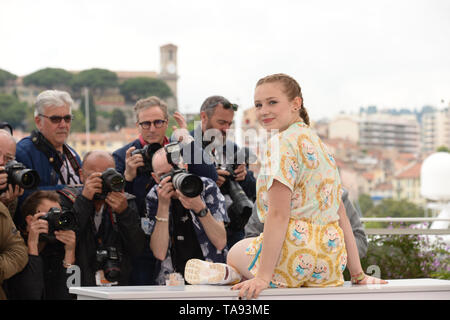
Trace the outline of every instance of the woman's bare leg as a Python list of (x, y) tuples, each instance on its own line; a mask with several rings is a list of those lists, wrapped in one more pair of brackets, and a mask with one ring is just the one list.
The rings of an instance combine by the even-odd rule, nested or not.
[(254, 238), (247, 238), (242, 240), (241, 240), (234, 245), (229, 251), (227, 257), (227, 264), (231, 266), (239, 272), (242, 277), (246, 279), (250, 279), (254, 277), (250, 272), (248, 268), (255, 256), (246, 254), (246, 250), (249, 245)]

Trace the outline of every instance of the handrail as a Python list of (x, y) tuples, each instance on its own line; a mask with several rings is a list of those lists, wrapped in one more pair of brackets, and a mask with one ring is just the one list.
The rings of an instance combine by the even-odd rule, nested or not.
[[(408, 228), (366, 228), (365, 231), (367, 235), (407, 235), (405, 234), (414, 235), (450, 235), (450, 229), (436, 229), (420, 228), (416, 229)], [(416, 217), (385, 217), (381, 218), (377, 217), (367, 217), (363, 218), (360, 218), (361, 222), (423, 222), (446, 221), (450, 221), (450, 218), (438, 218)]]
[(393, 217), (395, 218), (389, 217), (385, 217), (381, 218), (377, 217), (361, 217), (360, 220), (362, 222), (424, 222), (431, 221), (429, 222), (440, 221), (450, 221), (450, 218), (429, 218), (423, 217), (417, 218), (419, 217)]

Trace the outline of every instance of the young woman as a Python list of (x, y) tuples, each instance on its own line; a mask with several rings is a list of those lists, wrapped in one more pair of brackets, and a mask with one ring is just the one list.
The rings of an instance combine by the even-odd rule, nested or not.
[(244, 239), (234, 245), (228, 253), (227, 264), (215, 264), (199, 260), (191, 260), (187, 263), (185, 273), (186, 280), (191, 284), (214, 283), (237, 283), (243, 278), (249, 279), (232, 286), (233, 290), (240, 290), (239, 297), (256, 298), (262, 290), (268, 287), (296, 287), (305, 286), (314, 287), (337, 286), (342, 285), (344, 281), (342, 273), (347, 265), (354, 284), (383, 283), (387, 282), (364, 274), (360, 262), (358, 252), (352, 230), (343, 205), (340, 199), (342, 190), (339, 174), (334, 159), (320, 139), (309, 127), (309, 118), (303, 103), (301, 88), (293, 78), (284, 74), (276, 74), (260, 79), (256, 86), (254, 98), (258, 120), (265, 129), (273, 133), (266, 150), (264, 162), (257, 180), (257, 209), (260, 220), (265, 223), (264, 232), (258, 237)]

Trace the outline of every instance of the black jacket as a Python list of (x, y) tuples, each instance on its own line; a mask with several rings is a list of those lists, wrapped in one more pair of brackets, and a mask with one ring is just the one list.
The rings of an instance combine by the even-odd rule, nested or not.
[(11, 278), (7, 280), (6, 287), (8, 299), (13, 300), (65, 300), (74, 299), (77, 297), (68, 293), (67, 280), (71, 274), (66, 273), (67, 269), (63, 267), (62, 263), (65, 253), (63, 243), (58, 241), (54, 243), (47, 243), (43, 250), (37, 255), (29, 255), (29, 261), (23, 270)]
[[(94, 208), (94, 202), (81, 195), (81, 189), (70, 188), (66, 188), (61, 191), (62, 203), (63, 208), (72, 209), (76, 216), (79, 229), (77, 233), (76, 264), (81, 268), (81, 286), (96, 286), (95, 274), (99, 268), (96, 257), (97, 255), (97, 250), (104, 246), (114, 246), (121, 254), (121, 260), (120, 265), (121, 273), (119, 285), (127, 285), (131, 268), (131, 259), (136, 256), (142, 253), (145, 245), (148, 245), (145, 240), (144, 233), (140, 226), (139, 216), (134, 196), (127, 193), (128, 207), (123, 213), (119, 214), (113, 213), (110, 207), (105, 203), (102, 214), (102, 221), (97, 232), (94, 222), (95, 209)], [(76, 197), (70, 196), (71, 193)]]

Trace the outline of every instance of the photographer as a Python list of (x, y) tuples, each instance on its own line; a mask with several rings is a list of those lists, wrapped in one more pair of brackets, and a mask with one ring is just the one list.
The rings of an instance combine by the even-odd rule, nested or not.
[[(230, 128), (233, 122), (235, 112), (238, 106), (230, 103), (227, 99), (221, 96), (211, 96), (204, 101), (200, 109), (201, 125), (191, 132), (196, 144), (207, 150), (211, 160), (216, 163), (218, 178), (216, 182), (227, 199), (227, 211), (231, 222), (227, 225), (227, 244), (229, 248), (238, 241), (244, 238), (244, 227), (251, 214), (252, 204), (256, 197), (256, 181), (252, 171), (247, 170), (246, 164), (238, 156), (239, 148), (235, 143), (227, 139), (227, 132)], [(230, 186), (234, 180), (243, 190), (247, 199), (243, 196), (234, 198), (240, 198), (240, 202), (244, 202), (247, 204), (237, 203), (233, 203), (232, 197), (230, 197)]]
[(69, 228), (65, 228), (60, 230), (55, 230), (53, 221), (50, 212), (59, 212), (61, 208), (59, 201), (59, 195), (54, 191), (36, 191), (29, 196), (24, 202), (21, 209), (24, 214), (24, 218), (26, 225), (21, 231), (28, 248), (28, 263), (22, 271), (8, 280), (6, 285), (8, 298), (12, 300), (43, 300), (75, 299), (74, 295), (69, 294), (67, 283), (68, 275), (65, 270), (76, 262), (75, 258), (76, 242), (75, 224), (71, 224)]
[[(67, 185), (75, 185), (80, 183), (79, 172), (81, 160), (75, 150), (66, 144), (67, 139), (69, 135), (73, 117), (72, 112), (73, 100), (67, 92), (55, 90), (47, 90), (40, 93), (36, 98), (34, 114), (34, 119), (37, 130), (33, 130), (30, 136), (24, 138), (17, 143), (17, 152), (16, 157), (18, 162), (22, 163), (28, 168), (36, 170), (40, 177), (39, 190), (58, 190)], [(24, 200), (31, 192), (27, 190), (19, 199), (19, 210), (21, 204)], [(23, 221), (18, 221), (23, 215), (17, 214), (15, 221), (18, 225), (23, 224)]]
[[(134, 108), (136, 119), (136, 126), (139, 132), (139, 137), (134, 141), (115, 151), (113, 154), (116, 164), (116, 170), (124, 175), (126, 182), (125, 191), (136, 196), (136, 202), (142, 225), (144, 226), (148, 225), (148, 217), (146, 211), (145, 198), (149, 191), (156, 184), (151, 175), (151, 157), (156, 150), (169, 143), (169, 139), (165, 136), (168, 128), (169, 117), (166, 104), (156, 96), (138, 100)], [(154, 284), (154, 274), (159, 272), (159, 264), (155, 259), (148, 246), (142, 256), (137, 257), (133, 263), (133, 270), (131, 275), (130, 284), (135, 285), (149, 285)], [(188, 171), (195, 174), (213, 179), (217, 179), (216, 169), (213, 164), (208, 165), (204, 163), (196, 164), (193, 163), (188, 165)], [(185, 120), (180, 113), (175, 112), (174, 117), (178, 124), (182, 128), (186, 128), (186, 124)], [(145, 228), (146, 237), (149, 242), (149, 234)]]
[(8, 209), (12, 217), (16, 210), (18, 197), (22, 195), (24, 191), (20, 186), (16, 184), (7, 183), (10, 178), (5, 170), (5, 165), (9, 162), (15, 159), (16, 149), (16, 143), (10, 132), (4, 129), (0, 129), (0, 200)]
[[(173, 143), (155, 152), (152, 163), (154, 170), (153, 177), (158, 184), (153, 187), (146, 198), (147, 208), (150, 218), (149, 229), (151, 235), (150, 246), (156, 258), (162, 261), (161, 270), (157, 279), (157, 284), (164, 284), (167, 276), (174, 272), (184, 274), (185, 262), (192, 258), (204, 259), (215, 262), (224, 262), (226, 255), (226, 232), (224, 224), (228, 219), (224, 206), (224, 198), (216, 184), (210, 179), (189, 174), (179, 168), (187, 168), (180, 157), (175, 161), (171, 148), (177, 148)], [(200, 181), (198, 186), (196, 181)]]
[(77, 219), (79, 227), (79, 242), (77, 246), (77, 261), (82, 271), (81, 278), (81, 286), (87, 286), (104, 285), (111, 284), (128, 285), (131, 266), (130, 259), (141, 253), (145, 245), (143, 232), (139, 225), (139, 217), (133, 195), (123, 192), (124, 183), (123, 176), (115, 171), (114, 158), (108, 153), (104, 151), (91, 151), (85, 155), (81, 172), (81, 180), (84, 184), (83, 190), (67, 187), (59, 192), (64, 195), (63, 206), (72, 209)]

